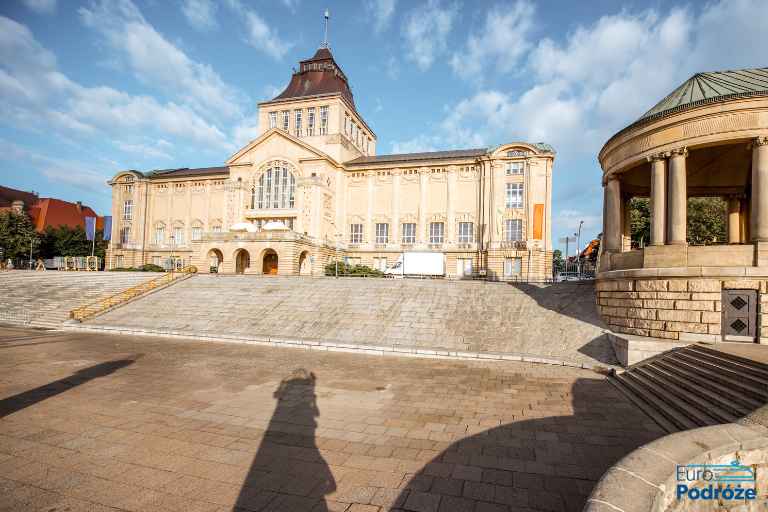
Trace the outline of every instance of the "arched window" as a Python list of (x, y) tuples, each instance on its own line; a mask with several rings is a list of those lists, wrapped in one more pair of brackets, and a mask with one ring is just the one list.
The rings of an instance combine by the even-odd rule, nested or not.
[(251, 207), (255, 209), (283, 209), (294, 208), (295, 200), (295, 178), (292, 172), (289, 170), (287, 162), (281, 161), (276, 161), (271, 163), (261, 175), (254, 187), (252, 191)]

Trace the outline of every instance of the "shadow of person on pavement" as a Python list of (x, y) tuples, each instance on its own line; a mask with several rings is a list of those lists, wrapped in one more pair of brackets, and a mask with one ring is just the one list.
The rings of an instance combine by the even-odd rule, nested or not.
[(316, 380), (315, 374), (304, 369), (298, 369), (282, 380), (273, 396), (277, 401), (276, 406), (245, 480), (233, 510), (238, 511), (298, 511), (327, 512), (325, 496), (336, 490), (336, 483), (328, 465), (320, 453), (316, 444), (317, 418), (320, 414), (316, 402), (315, 388)]
[(75, 373), (65, 378), (57, 380), (36, 388), (0, 400), (0, 418), (4, 417), (65, 392), (95, 379), (109, 375), (116, 371), (134, 363), (139, 356), (133, 359), (116, 360), (102, 363), (76, 371)]
[[(591, 490), (601, 475), (625, 455), (642, 445), (664, 435), (664, 431), (627, 400), (604, 378), (579, 378), (572, 386), (570, 393), (548, 393), (531, 409), (520, 410), (521, 419), (465, 437), (453, 443), (406, 480), (399, 496), (386, 511), (465, 511), (488, 510), (509, 512), (518, 510), (562, 512), (581, 511)], [(547, 408), (563, 408), (563, 402), (571, 405), (572, 415), (524, 418), (534, 412), (547, 413)]]

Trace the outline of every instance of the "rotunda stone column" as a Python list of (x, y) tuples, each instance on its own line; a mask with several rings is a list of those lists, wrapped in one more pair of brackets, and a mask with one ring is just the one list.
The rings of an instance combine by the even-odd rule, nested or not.
[(741, 203), (740, 199), (737, 197), (729, 197), (727, 203), (728, 210), (727, 223), (727, 240), (729, 244), (740, 244), (740, 228), (741, 223), (740, 219)]
[(751, 209), (751, 233), (752, 241), (757, 241), (764, 242), (768, 241), (768, 137), (757, 137), (752, 144), (752, 186)]
[(647, 158), (651, 163), (651, 175), (650, 212), (651, 216), (650, 241), (651, 245), (665, 245), (666, 218), (667, 214), (666, 209), (667, 161), (667, 154), (660, 153)]
[(687, 185), (686, 160), (688, 153), (687, 148), (683, 147), (671, 151), (669, 166), (668, 193), (669, 194), (668, 201), (669, 212), (668, 219), (668, 238), (667, 243), (677, 245), (685, 245), (687, 241)]
[(620, 188), (620, 181), (614, 174), (607, 177), (604, 189), (604, 236), (605, 250), (609, 252), (617, 252), (621, 251), (622, 237), (622, 231), (621, 227), (622, 221), (621, 195)]

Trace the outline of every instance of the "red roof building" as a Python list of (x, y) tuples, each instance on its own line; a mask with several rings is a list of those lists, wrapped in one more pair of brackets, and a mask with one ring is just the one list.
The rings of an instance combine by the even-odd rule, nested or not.
[(98, 216), (94, 210), (87, 206), (83, 206), (81, 202), (74, 203), (54, 198), (39, 198), (36, 194), (0, 186), (0, 212), (11, 210), (26, 212), (35, 226), (36, 231), (41, 232), (49, 226), (53, 227), (66, 226), (72, 228), (79, 226), (85, 229), (85, 217), (97, 217), (97, 229), (101, 229), (103, 225), (103, 217)]

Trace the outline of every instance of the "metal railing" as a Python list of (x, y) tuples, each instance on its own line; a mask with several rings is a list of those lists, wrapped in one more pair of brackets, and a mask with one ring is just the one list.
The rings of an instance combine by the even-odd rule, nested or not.
[(99, 300), (93, 303), (76, 308), (70, 311), (70, 318), (76, 320), (81, 321), (98, 315), (112, 308), (149, 292), (162, 286), (165, 286), (197, 272), (197, 268), (193, 266), (188, 266), (179, 271), (174, 271), (166, 273), (161, 276), (139, 284), (108, 297)]

